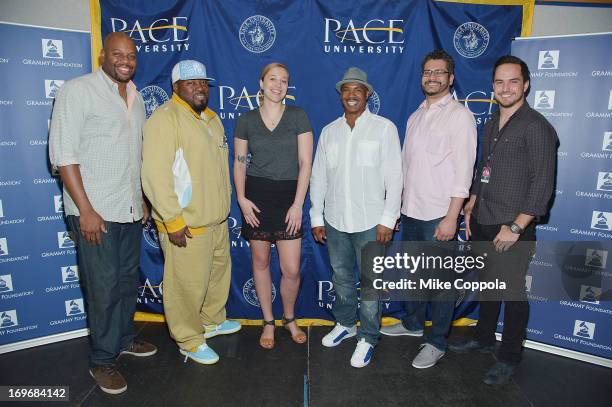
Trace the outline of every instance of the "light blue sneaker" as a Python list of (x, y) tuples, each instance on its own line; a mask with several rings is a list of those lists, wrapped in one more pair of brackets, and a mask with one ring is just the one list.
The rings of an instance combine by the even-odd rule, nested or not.
[(230, 320), (226, 320), (218, 325), (209, 325), (205, 326), (205, 330), (204, 337), (207, 339), (214, 337), (218, 335), (222, 335), (231, 334), (237, 332), (241, 329), (241, 325), (238, 321)]
[(198, 347), (194, 348), (190, 351), (179, 349), (180, 353), (185, 356), (185, 363), (189, 359), (191, 359), (198, 363), (205, 364), (209, 365), (218, 362), (219, 358), (218, 354), (204, 343)]

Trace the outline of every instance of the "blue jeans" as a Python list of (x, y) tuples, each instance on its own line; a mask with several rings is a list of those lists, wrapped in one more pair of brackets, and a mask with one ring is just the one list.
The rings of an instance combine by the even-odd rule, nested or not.
[(361, 232), (351, 233), (342, 232), (325, 223), (330, 262), (333, 272), (332, 280), (336, 292), (336, 296), (332, 311), (337, 322), (346, 327), (350, 327), (356, 324), (358, 318), (361, 324), (357, 332), (357, 340), (362, 338), (372, 345), (376, 345), (379, 339), (380, 320), (382, 307), (380, 301), (359, 301), (357, 284), (360, 280), (361, 249), (369, 242), (376, 241), (376, 227)]
[(142, 232), (142, 226), (140, 222), (125, 223), (105, 222), (107, 233), (102, 233), (102, 244), (94, 245), (87, 242), (80, 232), (80, 218), (76, 216), (67, 216), (67, 222), (71, 230), (77, 249), (78, 264), (81, 281), (86, 300), (87, 318), (90, 331), (90, 347), (89, 363), (91, 367), (102, 365), (113, 365), (120, 352), (129, 349), (135, 337), (133, 318), (135, 310), (139, 280), (140, 247)]
[[(430, 302), (431, 306), (432, 329), (425, 335), (425, 342), (431, 344), (441, 351), (445, 351), (447, 347), (447, 337), (452, 320), (455, 304), (453, 301), (442, 301), (438, 300)], [(441, 218), (428, 221), (424, 221), (408, 217), (402, 214), (402, 241), (436, 241), (433, 237), (437, 224), (443, 219)], [(406, 314), (401, 321), (404, 327), (409, 330), (420, 330), (424, 329), (427, 301), (408, 301), (403, 303)]]

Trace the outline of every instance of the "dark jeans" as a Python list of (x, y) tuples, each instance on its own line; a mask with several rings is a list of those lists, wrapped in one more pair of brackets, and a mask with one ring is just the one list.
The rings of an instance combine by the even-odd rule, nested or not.
[[(431, 304), (431, 311), (432, 327), (430, 331), (425, 334), (425, 342), (431, 344), (441, 351), (445, 351), (447, 347), (447, 337), (452, 321), (455, 305), (454, 301), (446, 301), (437, 300), (428, 302)], [(436, 241), (433, 237), (436, 227), (442, 218), (426, 221), (416, 219), (401, 215), (402, 229), (402, 241)], [(406, 314), (402, 319), (402, 323), (405, 328), (409, 330), (423, 330), (425, 322), (426, 308), (428, 301), (420, 301), (417, 300), (404, 302), (404, 307)]]
[[(512, 297), (513, 301), (504, 301), (504, 323), (502, 337), (502, 343), (498, 353), (498, 360), (512, 364), (518, 364), (521, 359), (522, 344), (525, 337), (529, 314), (529, 304), (527, 300), (525, 286), (525, 278), (531, 259), (530, 253), (523, 250), (515, 250), (518, 246), (513, 246), (507, 252), (497, 253), (493, 250), (492, 246), (488, 249), (487, 268), (478, 276), (486, 281), (493, 281), (497, 278), (505, 280)], [(489, 298), (481, 295), (479, 318), (476, 330), (476, 340), (485, 345), (491, 345), (495, 343), (495, 335), (501, 304), (500, 298)], [(502, 225), (482, 225), (472, 216), (470, 223), (470, 227), (472, 234), (471, 241), (492, 241), (499, 232)], [(520, 237), (518, 241), (535, 241), (535, 226), (532, 222)]]
[(104, 222), (108, 233), (102, 234), (102, 242), (99, 246), (88, 243), (80, 233), (80, 221), (78, 216), (67, 216), (67, 221), (76, 244), (79, 272), (87, 306), (87, 314), (91, 346), (89, 360), (91, 368), (98, 365), (112, 365), (121, 351), (129, 348), (135, 336), (133, 321), (139, 280), (140, 247), (142, 232), (141, 222), (126, 223)]

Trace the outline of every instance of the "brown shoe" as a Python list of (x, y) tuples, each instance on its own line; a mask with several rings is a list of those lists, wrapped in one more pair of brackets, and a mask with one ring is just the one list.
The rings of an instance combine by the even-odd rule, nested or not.
[(103, 365), (90, 368), (89, 372), (103, 392), (110, 394), (119, 394), (125, 392), (127, 389), (127, 383), (123, 377), (113, 365)]
[(120, 355), (126, 354), (138, 357), (144, 357), (151, 356), (157, 353), (157, 349), (155, 345), (138, 339), (134, 339), (129, 349), (122, 351)]

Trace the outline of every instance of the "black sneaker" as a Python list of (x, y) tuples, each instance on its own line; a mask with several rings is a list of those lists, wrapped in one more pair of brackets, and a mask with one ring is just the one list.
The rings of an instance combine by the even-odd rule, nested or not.
[(466, 353), (476, 351), (483, 353), (490, 353), (494, 352), (495, 348), (495, 344), (488, 345), (484, 345), (479, 342), (475, 340), (466, 340), (458, 342), (448, 344), (448, 349), (456, 353)]
[(500, 385), (504, 384), (508, 382), (515, 371), (516, 365), (509, 364), (504, 362), (496, 362), (485, 374), (483, 378), (483, 382), (489, 385)]

